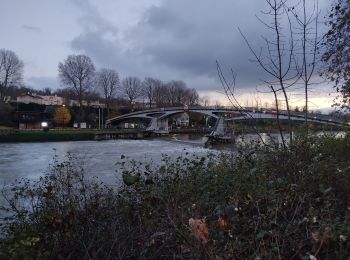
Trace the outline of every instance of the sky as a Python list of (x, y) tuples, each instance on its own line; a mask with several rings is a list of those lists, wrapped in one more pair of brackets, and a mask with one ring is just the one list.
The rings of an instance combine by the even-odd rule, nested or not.
[[(196, 88), (201, 97), (209, 98), (213, 103), (216, 99), (222, 104), (227, 104), (227, 100), (222, 94), (222, 89), (217, 72), (216, 61), (218, 60), (228, 76), (231, 68), (237, 76), (236, 83), (237, 94), (243, 103), (250, 105), (260, 99), (261, 103), (271, 102), (271, 95), (261, 93), (268, 89), (261, 83), (269, 77), (252, 61), (253, 57), (238, 29), (239, 28), (249, 40), (254, 49), (259, 50), (264, 44), (263, 35), (269, 37), (265, 27), (256, 18), (268, 19), (261, 13), (268, 8), (264, 0), (132, 0), (0, 0), (1, 11), (0, 22), (0, 47), (14, 51), (25, 63), (24, 84), (39, 89), (47, 87), (54, 89), (62, 87), (57, 77), (57, 67), (59, 62), (63, 62), (69, 54), (84, 54), (91, 57), (97, 69), (105, 67), (117, 70), (121, 78), (130, 76), (159, 78), (164, 81), (182, 80), (190, 87)], [(329, 94), (332, 90), (327, 84), (315, 75), (314, 80), (316, 84), (311, 92), (311, 105), (315, 108), (329, 108), (333, 99)], [(319, 0), (319, 6), (322, 11), (321, 18), (325, 16), (330, 4), (330, 0)], [(291, 94), (292, 104), (302, 106), (303, 101), (301, 95), (296, 91)], [(321, 31), (325, 30), (322, 20), (319, 26)]]

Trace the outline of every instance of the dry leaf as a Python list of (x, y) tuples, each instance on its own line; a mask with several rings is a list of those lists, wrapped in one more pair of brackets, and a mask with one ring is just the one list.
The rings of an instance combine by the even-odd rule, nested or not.
[(208, 235), (209, 233), (207, 224), (201, 219), (196, 219), (190, 218), (189, 221), (189, 225), (195, 237), (204, 244), (206, 244), (208, 241)]
[(218, 220), (218, 225), (220, 230), (225, 231), (227, 230), (228, 226), (228, 222), (226, 218), (220, 217)]

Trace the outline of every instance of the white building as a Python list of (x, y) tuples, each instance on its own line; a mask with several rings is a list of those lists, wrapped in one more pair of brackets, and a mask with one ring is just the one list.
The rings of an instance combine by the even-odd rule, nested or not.
[(17, 97), (17, 102), (19, 103), (23, 103), (27, 104), (32, 103), (43, 105), (59, 105), (59, 106), (64, 104), (64, 98), (56, 96), (45, 96), (28, 93), (24, 94), (23, 94)]
[[(27, 104), (32, 103), (49, 106), (60, 106), (64, 105), (73, 106), (79, 106), (79, 102), (76, 100), (66, 99), (62, 97), (56, 96), (58, 95), (50, 96), (46, 96), (29, 93), (27, 93), (21, 95), (17, 97), (17, 102), (19, 103), (23, 103)], [(100, 103), (99, 101), (94, 101), (88, 102), (84, 100), (83, 101), (83, 106), (105, 107), (105, 105)]]

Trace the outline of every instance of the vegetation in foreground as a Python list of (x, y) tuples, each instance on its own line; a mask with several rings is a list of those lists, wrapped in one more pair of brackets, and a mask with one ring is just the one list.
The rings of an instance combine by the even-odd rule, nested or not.
[(262, 147), (250, 145), (239, 150), (235, 159), (229, 154), (211, 155), (201, 158), (178, 158), (174, 160), (164, 156), (162, 164), (154, 168), (134, 162), (128, 163), (122, 157), (118, 166), (124, 182), (118, 191), (104, 185), (97, 180), (84, 180), (84, 171), (70, 155), (65, 162), (55, 162), (51, 172), (32, 185), (23, 180), (11, 185), (12, 192), (3, 192), (10, 206), (2, 208), (5, 218), (1, 227), (0, 259), (158, 259), (162, 258), (197, 259), (349, 259), (350, 253), (350, 136), (338, 140), (332, 137), (311, 137), (306, 143), (303, 138), (296, 138), (294, 144), (286, 150), (274, 147)]

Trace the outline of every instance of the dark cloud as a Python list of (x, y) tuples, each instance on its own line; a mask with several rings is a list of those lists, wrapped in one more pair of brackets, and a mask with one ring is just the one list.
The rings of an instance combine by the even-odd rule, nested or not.
[[(200, 90), (219, 88), (220, 84), (218, 80), (215, 61), (219, 61), (228, 72), (230, 67), (236, 72), (238, 84), (245, 88), (255, 87), (262, 79), (266, 79), (266, 73), (249, 60), (253, 57), (238, 30), (239, 26), (256, 50), (265, 45), (262, 35), (266, 33), (264, 27), (255, 17), (256, 14), (261, 14), (261, 10), (267, 9), (265, 1), (225, 0), (214, 2), (210, 0), (165, 0), (158, 6), (154, 6), (148, 9), (138, 23), (121, 38), (118, 26), (104, 19), (88, 1), (72, 0), (84, 11), (80, 20), (84, 29), (83, 33), (74, 39), (71, 44), (75, 50), (82, 51), (91, 56), (99, 65), (117, 68), (123, 76), (132, 75), (143, 77), (147, 75), (157, 77), (164, 80), (179, 79), (185, 80), (188, 84)], [(321, 0), (321, 6), (325, 6), (326, 0)]]
[(71, 45), (74, 50), (82, 52), (92, 57), (95, 62), (101, 67), (109, 67), (117, 69), (124, 67), (127, 71), (129, 67), (129, 54), (123, 50), (121, 46), (122, 44), (119, 38), (119, 29), (101, 16), (101, 15), (93, 5), (87, 1), (79, 0), (72, 0), (72, 2), (78, 6), (83, 12), (79, 20), (80, 24), (84, 29), (81, 34), (71, 41)]
[(28, 31), (37, 33), (41, 32), (41, 28), (39, 27), (27, 25), (23, 25), (22, 28), (23, 29)]

